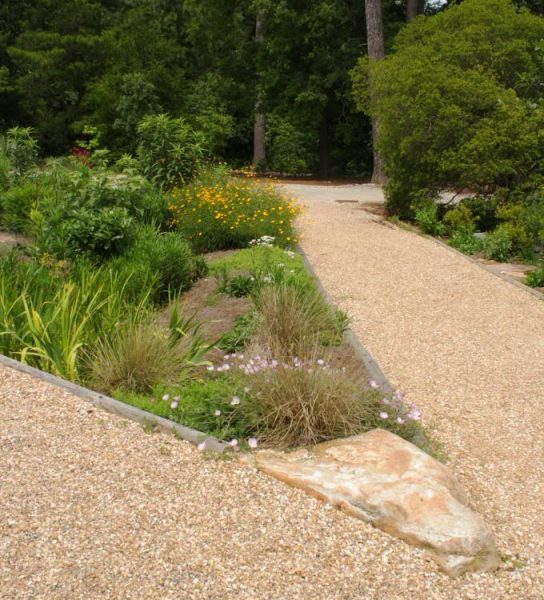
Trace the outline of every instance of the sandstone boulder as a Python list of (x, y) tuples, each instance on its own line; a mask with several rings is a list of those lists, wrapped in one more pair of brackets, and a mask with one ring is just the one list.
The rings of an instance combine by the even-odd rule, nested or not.
[(255, 464), (260, 470), (337, 507), (344, 511), (412, 544), (426, 548), (444, 571), (454, 577), (469, 571), (491, 570), (498, 567), (499, 557), (492, 533), (481, 517), (469, 508), (464, 494), (447, 468), (412, 444), (385, 430), (375, 430), (365, 434), (318, 445), (312, 449), (285, 453), (273, 451), (260, 451), (255, 456)]

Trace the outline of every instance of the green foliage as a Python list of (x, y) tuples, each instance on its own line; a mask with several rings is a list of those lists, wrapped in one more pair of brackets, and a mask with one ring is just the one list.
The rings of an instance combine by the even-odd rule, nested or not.
[(534, 271), (530, 272), (526, 275), (526, 284), (531, 287), (544, 287), (544, 261), (542, 261)]
[(188, 331), (183, 338), (173, 338), (163, 329), (151, 321), (137, 323), (130, 323), (106, 338), (99, 339), (89, 354), (89, 377), (95, 388), (108, 393), (118, 389), (128, 392), (144, 393), (149, 392), (158, 384), (165, 386), (174, 385), (187, 376), (188, 372), (198, 364), (204, 352), (209, 350), (209, 344), (205, 344), (194, 330)]
[[(499, 189), (534, 188), (543, 178), (544, 150), (541, 133), (544, 125), (544, 110), (538, 86), (544, 74), (544, 20), (525, 11), (518, 11), (509, 0), (466, 0), (432, 17), (414, 20), (401, 31), (395, 42), (395, 53), (370, 67), (375, 100), (370, 110), (380, 123), (380, 145), (389, 178), (387, 200), (389, 210), (402, 216), (413, 216), (411, 206), (422, 189), (434, 193), (444, 188), (463, 189), (486, 192)], [(365, 89), (360, 85), (356, 91), (361, 107), (365, 108)]]
[(233, 329), (222, 336), (218, 343), (218, 347), (225, 352), (230, 353), (234, 353), (239, 352), (245, 349), (249, 343), (252, 336), (255, 332), (257, 324), (257, 316), (255, 312), (250, 312), (236, 318)]
[(460, 229), (455, 231), (454, 231), (448, 242), (451, 246), (466, 254), (471, 255), (482, 251), (484, 246), (484, 242), (469, 231), (464, 229)]
[(208, 171), (201, 178), (182, 188), (173, 191), (170, 208), (173, 216), (172, 224), (188, 239), (196, 252), (207, 252), (224, 249), (245, 247), (252, 241), (270, 235), (278, 245), (291, 245), (295, 242), (294, 221), (300, 210), (294, 203), (283, 196), (275, 187), (256, 184), (248, 180), (232, 179), (222, 174), (216, 177)]
[(24, 182), (19, 185), (1, 193), (0, 198), (0, 213), (2, 226), (11, 231), (18, 232), (28, 233), (30, 226), (30, 213), (32, 208), (39, 198), (39, 192), (35, 184), (31, 182)]
[(32, 128), (16, 127), (7, 130), (2, 145), (2, 152), (7, 158), (15, 176), (20, 177), (36, 164), (38, 153), (38, 143), (33, 134)]
[(138, 321), (145, 314), (149, 295), (149, 287), (140, 288), (138, 297), (128, 302), (125, 293), (125, 282), (114, 272), (107, 270), (93, 270), (83, 263), (67, 274), (64, 269), (50, 269), (32, 262), (22, 262), (13, 254), (0, 261), (0, 352), (41, 369), (72, 380), (81, 380), (85, 372), (85, 353), (97, 340), (109, 336), (116, 328), (129, 321)]
[(79, 256), (86, 256), (102, 262), (110, 257), (122, 254), (130, 245), (133, 222), (125, 208), (114, 207), (97, 209), (83, 208), (75, 208), (65, 213), (63, 219), (56, 222), (54, 229), (48, 229), (40, 241), (41, 248), (59, 257), (73, 259)]
[(512, 243), (512, 252), (526, 260), (532, 260), (540, 253), (544, 253), (544, 191), (541, 190), (530, 195), (521, 201), (514, 203), (509, 203), (498, 207), (497, 217), (504, 221), (500, 227), (507, 231)]
[(206, 266), (201, 259), (194, 257), (187, 242), (180, 234), (173, 232), (160, 233), (151, 227), (140, 227), (136, 232), (133, 244), (123, 256), (115, 260), (111, 265), (123, 277), (129, 278), (128, 288), (129, 292), (137, 294), (140, 286), (153, 285), (154, 290), (152, 296), (157, 303), (162, 303), (169, 298), (170, 294), (187, 290), (195, 279), (204, 275), (206, 271)]
[(462, 232), (473, 233), (476, 228), (475, 220), (471, 210), (467, 204), (461, 203), (458, 206), (446, 212), (442, 221), (451, 235), (457, 232)]
[(203, 144), (203, 140), (182, 118), (174, 119), (165, 114), (147, 116), (139, 123), (137, 128), (138, 138), (137, 154), (143, 172), (146, 177), (162, 189), (170, 189), (190, 181), (197, 173), (206, 154)]
[(431, 200), (419, 204), (415, 211), (415, 220), (424, 233), (439, 236), (444, 234), (445, 230), (444, 226), (438, 218), (438, 207), (436, 203)]
[(309, 144), (308, 135), (299, 130), (285, 118), (275, 115), (268, 118), (266, 138), (268, 163), (271, 170), (283, 173), (304, 174), (310, 170), (311, 158), (307, 148), (311, 145), (311, 140)]
[(507, 262), (512, 256), (512, 239), (508, 229), (501, 225), (493, 231), (487, 234), (484, 240), (484, 255), (486, 258), (500, 262)]

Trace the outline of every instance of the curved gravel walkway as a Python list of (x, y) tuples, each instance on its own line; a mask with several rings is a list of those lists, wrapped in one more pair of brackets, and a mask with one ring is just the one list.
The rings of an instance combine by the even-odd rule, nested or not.
[[(304, 222), (304, 247), (332, 295), (353, 314), (355, 327), (390, 377), (407, 390), (437, 424), (437, 430), (450, 452), (453, 468), (468, 490), (475, 506), (495, 528), (502, 551), (520, 555), (527, 567), (453, 580), (439, 573), (421, 552), (241, 464), (207, 459), (188, 444), (162, 434), (147, 434), (137, 425), (96, 409), (77, 397), (16, 371), (0, 368), (0, 599), (96, 599), (276, 599), (401, 600), (508, 598), (536, 600), (544, 596), (542, 485), (542, 385), (544, 304), (423, 238), (373, 222), (374, 217), (350, 205), (333, 203), (338, 191), (329, 187), (327, 194), (307, 188), (313, 198)], [(341, 188), (342, 199), (361, 195), (360, 188)]]

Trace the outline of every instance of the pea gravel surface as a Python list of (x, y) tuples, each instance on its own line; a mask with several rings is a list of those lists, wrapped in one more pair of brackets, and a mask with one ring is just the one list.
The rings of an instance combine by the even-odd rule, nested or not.
[(439, 573), (424, 553), (237, 462), (213, 459), (171, 436), (147, 433), (138, 425), (101, 411), (61, 389), (9, 368), (0, 368), (0, 598), (13, 599), (171, 599), (454, 599), (509, 598), (538, 600), (544, 596), (542, 488), (542, 421), (538, 409), (542, 402), (542, 327), (544, 304), (423, 239), (375, 222), (374, 217), (347, 204), (335, 204), (334, 187), (330, 198), (307, 190), (304, 246), (329, 291), (354, 316), (354, 326), (390, 376), (420, 404), (428, 418), (436, 419), (437, 431), (450, 453), (453, 470), (466, 486), (474, 505), (494, 527), (502, 551), (511, 557), (496, 574), (472, 574), (456, 580)]

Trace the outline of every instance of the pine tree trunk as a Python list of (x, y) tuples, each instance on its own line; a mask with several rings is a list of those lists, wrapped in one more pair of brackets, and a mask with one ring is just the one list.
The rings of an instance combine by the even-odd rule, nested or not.
[(425, 0), (407, 0), (406, 9), (406, 18), (408, 22), (420, 14), (423, 14), (425, 6)]
[[(254, 140), (253, 163), (255, 168), (262, 168), (266, 161), (266, 114), (263, 108), (262, 94), (258, 90), (257, 99), (255, 105), (254, 136)], [(265, 19), (263, 13), (258, 13), (256, 19), (255, 40), (258, 47), (264, 42), (265, 33), (264, 31), (265, 23)]]
[[(372, 61), (380, 60), (385, 57), (384, 36), (383, 29), (381, 0), (365, 0), (368, 52), (369, 59)], [(379, 124), (376, 118), (372, 117), (372, 126), (374, 162), (372, 181), (373, 183), (382, 184), (386, 181), (383, 162), (378, 150), (377, 144), (379, 133)], [(370, 81), (370, 92), (372, 98), (372, 81)]]

